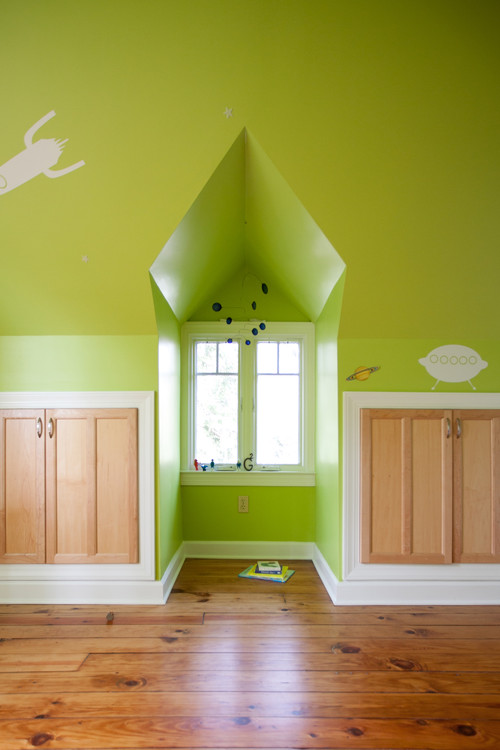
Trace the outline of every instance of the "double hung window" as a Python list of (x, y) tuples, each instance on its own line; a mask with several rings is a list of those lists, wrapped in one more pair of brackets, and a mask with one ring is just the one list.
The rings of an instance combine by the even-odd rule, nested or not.
[(183, 330), (183, 350), (189, 374), (187, 393), (187, 417), (185, 425), (184, 464), (186, 469), (194, 468), (194, 462), (208, 466), (213, 462), (218, 469), (233, 469), (253, 467), (257, 471), (276, 470), (300, 472), (312, 470), (312, 427), (314, 396), (313, 324), (282, 323), (268, 324), (265, 333), (249, 337), (241, 323), (241, 333), (229, 331), (226, 324), (187, 323)]

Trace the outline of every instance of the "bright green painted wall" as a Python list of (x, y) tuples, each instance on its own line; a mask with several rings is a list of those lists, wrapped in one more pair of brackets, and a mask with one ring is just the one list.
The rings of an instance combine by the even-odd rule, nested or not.
[(0, 391), (75, 391), (156, 390), (158, 381), (157, 370), (157, 351), (158, 339), (156, 335), (144, 336), (46, 336), (0, 337)]
[(339, 446), (339, 413), (338, 394), (336, 386), (338, 375), (338, 344), (337, 340), (345, 278), (345, 273), (332, 292), (316, 324), (317, 373), (316, 378), (316, 486), (317, 509), (315, 535), (317, 546), (337, 577), (341, 579), (342, 530), (341, 526), (342, 506)]
[(157, 416), (157, 476), (156, 499), (156, 564), (157, 578), (161, 578), (171, 559), (183, 541), (179, 475), (180, 464), (180, 329), (178, 321), (153, 280), (151, 284), (156, 313), (159, 336), (158, 355), (158, 374), (159, 378)]
[[(339, 344), (339, 391), (365, 391), (430, 392), (436, 381), (418, 361), (440, 345), (457, 344), (473, 348), (489, 366), (480, 371), (471, 381), (477, 392), (498, 392), (500, 383), (500, 341), (451, 337), (408, 340), (402, 339), (340, 339)], [(439, 382), (435, 392), (474, 392), (468, 382), (454, 383)], [(380, 370), (374, 373), (365, 381), (345, 381), (359, 366), (379, 366)]]
[[(257, 268), (253, 270), (248, 266), (243, 266), (228, 283), (216, 290), (208, 300), (191, 316), (190, 321), (208, 321), (217, 320), (229, 314), (234, 320), (247, 320), (255, 317), (268, 321), (293, 321), (307, 322), (308, 318), (297, 309), (279, 287), (271, 286), (268, 294), (264, 295), (261, 290), (261, 282), (267, 282), (267, 278), (263, 272)], [(223, 310), (217, 313), (212, 310), (212, 304), (215, 300), (223, 304)], [(251, 307), (252, 300), (257, 302), (257, 307), (255, 311)]]
[[(315, 531), (315, 487), (203, 487), (183, 486), (182, 490), (183, 512), (183, 531), (185, 540), (200, 541), (284, 541), (307, 542), (314, 541)], [(249, 499), (249, 513), (238, 513), (238, 495), (247, 495)]]

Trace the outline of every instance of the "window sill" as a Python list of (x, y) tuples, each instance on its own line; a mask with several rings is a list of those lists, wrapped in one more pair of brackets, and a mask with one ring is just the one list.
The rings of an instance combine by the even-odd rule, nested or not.
[(226, 472), (222, 471), (181, 471), (180, 480), (182, 486), (315, 486), (315, 474), (303, 472), (260, 471), (254, 470), (249, 472), (245, 471)]

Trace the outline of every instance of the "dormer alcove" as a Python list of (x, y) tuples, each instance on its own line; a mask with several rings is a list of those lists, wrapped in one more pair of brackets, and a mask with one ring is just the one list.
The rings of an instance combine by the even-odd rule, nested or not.
[[(256, 487), (252, 489), (251, 510), (244, 522), (233, 512), (232, 505), (238, 493), (235, 487), (179, 487), (179, 428), (182, 417), (179, 413), (180, 383), (185, 374), (180, 368), (180, 326), (187, 321), (214, 320), (222, 317), (211, 309), (217, 299), (235, 307), (246, 298), (253, 285), (265, 281), (270, 293), (259, 301), (258, 317), (268, 320), (318, 323), (320, 335), (317, 339), (317, 387), (333, 393), (331, 420), (337, 421), (336, 344), (345, 265), (339, 255), (256, 140), (247, 130), (242, 130), (150, 268), (159, 336), (159, 445), (160, 463), (158, 519), (159, 573), (164, 570), (173, 550), (168, 548), (173, 526), (182, 527), (183, 539), (233, 540), (244, 539), (295, 541), (315, 541), (318, 502), (317, 487)], [(327, 462), (336, 467), (338, 463), (335, 446)], [(316, 423), (319, 430), (330, 407), (322, 408), (322, 416)], [(248, 319), (243, 311), (233, 314), (234, 319)], [(337, 499), (337, 488), (330, 486)]]

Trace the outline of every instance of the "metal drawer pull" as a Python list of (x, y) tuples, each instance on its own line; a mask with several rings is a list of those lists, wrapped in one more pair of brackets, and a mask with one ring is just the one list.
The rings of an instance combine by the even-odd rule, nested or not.
[(50, 418), (48, 424), (48, 432), (49, 438), (53, 438), (54, 434), (54, 422), (52, 418)]
[(447, 430), (446, 438), (450, 438), (451, 434), (451, 422), (449, 418), (446, 418)]
[(462, 433), (462, 428), (461, 419), (459, 418), (457, 418), (457, 438), (460, 438)]
[(37, 436), (40, 438), (42, 436), (43, 432), (43, 423), (41, 418), (39, 417), (38, 416), (36, 423), (36, 428)]

